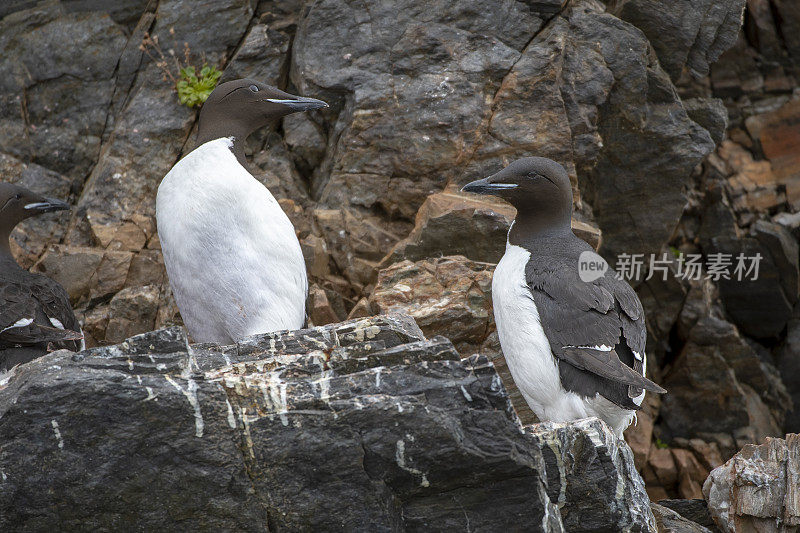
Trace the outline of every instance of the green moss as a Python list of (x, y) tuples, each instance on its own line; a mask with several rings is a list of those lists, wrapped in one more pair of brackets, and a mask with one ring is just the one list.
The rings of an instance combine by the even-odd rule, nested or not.
[(204, 64), (198, 76), (194, 67), (185, 67), (180, 69), (180, 78), (176, 84), (176, 88), (180, 102), (190, 108), (198, 106), (204, 103), (214, 89), (218, 81), (222, 74), (216, 67)]

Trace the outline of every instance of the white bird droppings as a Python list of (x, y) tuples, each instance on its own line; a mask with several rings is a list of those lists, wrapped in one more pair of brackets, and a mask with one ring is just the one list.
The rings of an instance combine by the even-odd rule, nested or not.
[(461, 388), (462, 393), (467, 401), (470, 402), (472, 402), (472, 398), (463, 385), (459, 388)]
[(197, 395), (197, 385), (195, 381), (191, 379), (187, 379), (187, 389), (185, 390), (175, 381), (170, 376), (164, 375), (166, 380), (185, 396), (194, 410), (194, 414), (196, 430), (195, 435), (202, 438), (204, 429), (204, 422)]
[(425, 487), (429, 487), (430, 485), (425, 473), (424, 473), (417, 469), (408, 466), (406, 462), (405, 451), (405, 444), (403, 440), (398, 440), (396, 443), (396, 462), (400, 468), (410, 473), (421, 476), (421, 481), (420, 486)]
[(50, 421), (54, 431), (54, 434), (57, 440), (59, 449), (64, 449), (64, 441), (61, 434), (58, 423), (54, 418)]
[(236, 429), (236, 423), (232, 407), (229, 400), (226, 398), (225, 403), (226, 401), (227, 410), (228, 414), (227, 415), (227, 419), (228, 423), (231, 428), (232, 429)]

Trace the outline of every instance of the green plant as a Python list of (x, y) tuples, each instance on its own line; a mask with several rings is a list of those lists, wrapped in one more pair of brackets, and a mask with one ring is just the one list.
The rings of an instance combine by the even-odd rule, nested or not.
[(214, 89), (222, 73), (213, 66), (209, 66), (204, 64), (198, 76), (194, 67), (189, 66), (180, 69), (180, 78), (176, 85), (177, 92), (181, 104), (191, 107), (195, 107), (201, 105), (209, 96)]
[(660, 438), (656, 438), (655, 441), (655, 446), (660, 449), (666, 449), (669, 447), (668, 444), (664, 443)]
[[(158, 36), (145, 33), (139, 48), (148, 55), (153, 62), (162, 72), (162, 79), (172, 84), (178, 96), (180, 103), (191, 108), (197, 107), (204, 103), (214, 89), (222, 74), (216, 67), (207, 63), (203, 55), (202, 59), (202, 65), (199, 69), (192, 65), (191, 52), (188, 43), (184, 42), (183, 61), (176, 55), (173, 48), (168, 48), (166, 55), (160, 44)], [(170, 28), (169, 33), (174, 36), (175, 30)]]

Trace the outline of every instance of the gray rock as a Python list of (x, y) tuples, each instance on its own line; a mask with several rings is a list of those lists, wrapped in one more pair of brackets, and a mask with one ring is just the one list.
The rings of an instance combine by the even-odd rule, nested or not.
[[(520, 431), (496, 374), (484, 358), (460, 361), (447, 340), (424, 341), (412, 320), (401, 317), (365, 320), (300, 332), (263, 336), (239, 344), (228, 365), (221, 352), (213, 368), (209, 345), (188, 352), (185, 335), (177, 328), (135, 337), (117, 346), (100, 348), (77, 354), (58, 351), (21, 368), (0, 389), (0, 470), (0, 523), (21, 532), (52, 526), (84, 530), (114, 528), (121, 522), (145, 529), (338, 530), (433, 530), (522, 527), (539, 531), (564, 531), (556, 508), (547, 497), (542, 454)], [(353, 355), (365, 363), (349, 367)]]
[[(635, 28), (607, 14), (598, 12), (590, 1), (573, 7), (565, 49), (567, 70), (564, 104), (569, 122), (573, 130), (572, 141), (582, 198), (592, 206), (595, 218), (603, 233), (601, 253), (615, 263), (620, 253), (658, 253), (677, 225), (686, 202), (683, 191), (695, 167), (713, 148), (713, 142), (707, 132), (688, 117), (668, 77), (650, 53), (649, 43)], [(585, 79), (597, 80), (592, 84), (580, 83)]]
[(83, 178), (93, 165), (99, 155), (101, 138), (106, 124), (106, 112), (113, 96), (115, 68), (126, 41), (123, 29), (102, 13), (92, 12), (69, 13), (60, 2), (49, 2), (30, 9), (13, 13), (0, 21), (0, 68), (4, 73), (0, 86), (0, 150), (26, 161), (33, 161), (65, 175)]
[(623, 440), (615, 438), (607, 426), (597, 419), (592, 418), (565, 424), (548, 422), (532, 426), (529, 432), (543, 453), (547, 468), (548, 492), (550, 499), (560, 507), (565, 530), (572, 533), (605, 531), (646, 532), (655, 530), (655, 522), (643, 481), (636, 471), (631, 450)]
[(748, 445), (725, 464), (713, 470), (703, 486), (703, 493), (707, 500), (710, 513), (718, 527), (725, 533), (744, 531), (760, 531), (766, 533), (796, 531), (800, 524), (800, 495), (797, 490), (800, 485), (800, 435), (788, 434), (785, 439), (768, 439), (760, 446)]
[(770, 237), (765, 236), (761, 239), (754, 237), (746, 237), (739, 239), (724, 237), (712, 238), (707, 250), (708, 254), (727, 254), (732, 263), (731, 273), (736, 264), (736, 259), (740, 254), (747, 258), (754, 258), (760, 256), (757, 279), (743, 275), (741, 281), (734, 275), (718, 281), (720, 295), (726, 311), (732, 320), (745, 334), (758, 338), (771, 338), (778, 337), (791, 317), (792, 303), (784, 289), (786, 283), (796, 283), (796, 278), (782, 282), (781, 271), (787, 272), (792, 260), (785, 256), (775, 259), (763, 238), (772, 248), (778, 242)]
[[(690, 331), (688, 340), (662, 382), (669, 392), (662, 400), (661, 420), (671, 437), (693, 438), (704, 433), (726, 433), (734, 436), (747, 434), (746, 441), (752, 442), (782, 434), (780, 423), (788, 405), (787, 393), (776, 373), (760, 360), (731, 324), (712, 315), (701, 317)], [(758, 393), (748, 383), (758, 386)]]
[(622, 18), (640, 28), (651, 42), (661, 64), (676, 82), (686, 69), (695, 77), (700, 78), (708, 74), (710, 64), (735, 43), (742, 22), (745, 0), (726, 1), (722, 0), (687, 0), (678, 4), (668, 4), (655, 0), (609, 0), (614, 12)]
[(545, 424), (523, 431), (495, 369), (483, 355), (461, 360), (449, 340), (439, 337), (425, 340), (412, 318), (396, 315), (361, 319), (312, 329), (255, 336), (232, 346), (189, 345), (182, 328), (170, 328), (133, 337), (120, 344), (74, 353), (61, 350), (19, 367), (0, 381), (0, 527), (32, 532), (53, 527), (72, 530), (135, 529), (183, 530), (414, 531), (491, 530), (562, 531), (652, 531), (655, 523), (629, 448), (595, 418), (568, 424)]
[(760, 243), (769, 251), (771, 259), (778, 271), (778, 275), (784, 294), (791, 305), (798, 301), (799, 275), (798, 264), (800, 260), (798, 253), (798, 243), (789, 230), (782, 225), (762, 220), (757, 220), (752, 227), (753, 232)]
[(690, 119), (697, 123), (709, 132), (713, 141), (718, 146), (724, 138), (728, 123), (728, 112), (722, 100), (718, 98), (690, 98), (688, 99), (683, 99), (683, 104)]

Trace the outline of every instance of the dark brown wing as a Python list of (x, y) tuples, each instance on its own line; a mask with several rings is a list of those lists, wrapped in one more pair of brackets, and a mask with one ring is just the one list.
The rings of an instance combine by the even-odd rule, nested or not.
[(19, 272), (6, 273), (0, 281), (0, 349), (18, 346), (28, 346), (52, 343), (52, 348), (65, 348), (77, 350), (82, 336), (79, 323), (72, 310), (65, 290), (56, 282), (46, 277), (20, 270)]
[(628, 409), (639, 409), (632, 399), (640, 395), (642, 389), (663, 393), (663, 389), (643, 376), (646, 338), (643, 309), (633, 289), (625, 282), (616, 278), (611, 272), (592, 282), (583, 282), (577, 273), (577, 259), (573, 265), (557, 261), (530, 261), (526, 268), (526, 280), (539, 313), (542, 327), (550, 343), (553, 354), (558, 359), (562, 386), (569, 390), (590, 398), (599, 393), (618, 406)]

